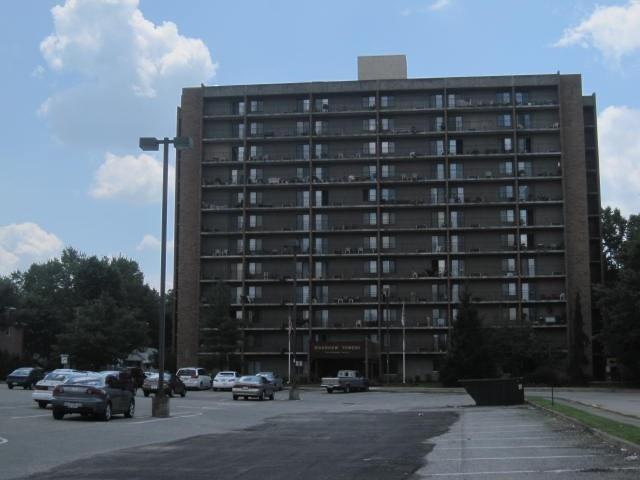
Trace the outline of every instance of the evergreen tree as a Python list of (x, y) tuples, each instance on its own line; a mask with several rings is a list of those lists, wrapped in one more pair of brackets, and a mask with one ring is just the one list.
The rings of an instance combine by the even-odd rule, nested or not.
[(229, 354), (237, 351), (241, 333), (238, 327), (237, 320), (231, 316), (231, 293), (229, 287), (222, 282), (217, 282), (207, 300), (209, 306), (203, 318), (203, 325), (207, 330), (203, 337), (202, 343), (205, 350), (216, 354), (218, 359), (218, 368), (223, 369), (229, 369)]

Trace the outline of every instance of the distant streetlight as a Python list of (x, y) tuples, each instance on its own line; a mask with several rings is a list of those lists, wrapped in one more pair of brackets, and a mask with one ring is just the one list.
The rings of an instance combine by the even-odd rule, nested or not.
[(166, 247), (167, 213), (168, 169), (168, 159), (169, 145), (173, 144), (177, 151), (192, 148), (192, 141), (190, 137), (176, 137), (172, 139), (165, 137), (161, 140), (153, 137), (141, 137), (139, 140), (139, 146), (144, 151), (158, 151), (161, 144), (163, 145), (163, 182), (162, 205), (161, 264), (160, 295), (161, 306), (159, 326), (159, 367), (158, 390), (156, 395), (153, 399), (152, 408), (152, 416), (157, 417), (165, 417), (169, 416), (169, 398), (164, 395), (165, 346), (165, 319), (166, 311), (165, 298), (166, 264)]

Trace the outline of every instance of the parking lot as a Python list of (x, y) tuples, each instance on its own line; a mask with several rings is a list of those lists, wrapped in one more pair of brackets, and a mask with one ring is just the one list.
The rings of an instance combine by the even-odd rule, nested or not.
[(0, 480), (30, 475), (41, 479), (104, 478), (173, 478), (188, 474), (191, 479), (214, 478), (381, 478), (547, 478), (552, 472), (559, 479), (585, 478), (638, 479), (640, 464), (630, 453), (613, 448), (579, 429), (527, 407), (507, 408), (475, 408), (466, 393), (402, 393), (376, 392), (329, 395), (319, 390), (302, 391), (302, 402), (288, 402), (286, 391), (278, 392), (275, 401), (233, 401), (229, 392), (191, 391), (184, 397), (171, 400), (172, 418), (151, 418), (151, 399), (138, 395), (136, 416), (130, 420), (117, 415), (110, 423), (70, 416), (59, 422), (53, 419), (50, 410), (39, 409), (31, 399), (29, 391), (7, 389), (5, 385), (0, 385)]

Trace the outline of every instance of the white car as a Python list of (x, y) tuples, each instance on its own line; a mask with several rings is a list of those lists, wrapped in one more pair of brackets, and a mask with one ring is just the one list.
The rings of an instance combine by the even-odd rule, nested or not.
[(240, 378), (239, 373), (234, 371), (221, 371), (214, 377), (213, 384), (213, 391), (222, 390), (231, 390)]
[(186, 367), (178, 370), (176, 374), (185, 385), (187, 389), (210, 389), (212, 385), (212, 381), (211, 376), (207, 373), (205, 369), (196, 367)]
[(37, 403), (40, 408), (46, 408), (46, 406), (52, 402), (53, 391), (55, 387), (65, 382), (74, 376), (87, 373), (71, 369), (58, 369), (49, 373), (41, 380), (37, 382), (32, 394), (32, 399)]

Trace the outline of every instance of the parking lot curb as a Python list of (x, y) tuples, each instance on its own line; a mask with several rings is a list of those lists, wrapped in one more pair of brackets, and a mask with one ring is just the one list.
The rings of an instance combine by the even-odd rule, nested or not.
[(640, 445), (610, 434), (601, 430), (588, 425), (575, 418), (556, 411), (534, 403), (529, 400), (525, 400), (527, 404), (550, 415), (555, 416), (564, 420), (578, 425), (586, 431), (599, 437), (621, 448), (631, 450), (640, 455)]

